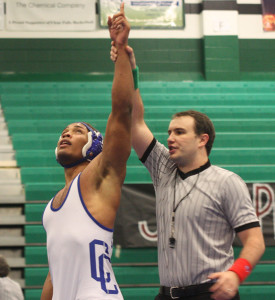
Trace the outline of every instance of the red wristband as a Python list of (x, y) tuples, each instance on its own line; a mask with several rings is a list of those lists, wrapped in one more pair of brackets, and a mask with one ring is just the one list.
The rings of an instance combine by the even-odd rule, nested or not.
[(231, 271), (235, 272), (238, 276), (240, 280), (240, 282), (243, 282), (250, 274), (252, 270), (252, 267), (250, 263), (246, 259), (242, 258), (238, 258), (234, 263), (228, 270)]

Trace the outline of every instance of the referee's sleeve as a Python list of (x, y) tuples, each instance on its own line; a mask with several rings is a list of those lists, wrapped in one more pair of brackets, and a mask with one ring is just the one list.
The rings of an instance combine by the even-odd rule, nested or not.
[(241, 226), (236, 228), (235, 227), (235, 232), (238, 233), (248, 229), (256, 227), (260, 227), (260, 222), (258, 221), (254, 222), (252, 222)]
[(232, 173), (226, 180), (224, 186), (223, 204), (224, 212), (227, 217), (229, 222), (236, 232), (239, 232), (249, 228), (258, 227), (259, 225), (259, 221), (257, 217), (247, 186), (243, 180), (236, 174)]
[(144, 153), (140, 160), (142, 163), (146, 163), (145, 162), (147, 159), (152, 150), (156, 144), (156, 140), (154, 137), (152, 141)]

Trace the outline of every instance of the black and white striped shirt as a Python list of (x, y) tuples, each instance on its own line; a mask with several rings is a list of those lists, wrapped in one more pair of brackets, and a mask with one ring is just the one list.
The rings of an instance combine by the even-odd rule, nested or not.
[[(177, 286), (181, 287), (194, 284), (198, 284), (207, 281), (208, 274), (227, 270), (234, 261), (232, 244), (236, 233), (249, 228), (260, 226), (245, 182), (235, 173), (210, 164), (210, 162), (199, 168), (185, 174), (181, 172), (170, 158), (168, 149), (154, 139), (141, 160), (149, 171), (152, 178), (156, 194), (156, 209), (158, 236), (158, 257), (160, 284), (164, 286)], [(169, 238), (171, 234), (171, 223), (174, 199), (175, 197), (175, 207), (183, 197), (175, 213), (175, 236), (176, 242), (174, 250), (169, 247)]]

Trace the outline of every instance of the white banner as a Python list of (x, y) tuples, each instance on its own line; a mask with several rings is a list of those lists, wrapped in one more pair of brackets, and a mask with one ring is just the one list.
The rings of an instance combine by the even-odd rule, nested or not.
[[(173, 0), (124, 0), (125, 6), (125, 12), (126, 16), (130, 23), (132, 28), (159, 28), (172, 29), (183, 28), (184, 26), (183, 1)], [(103, 27), (107, 27), (107, 22), (108, 16), (111, 16), (119, 11), (121, 0), (99, 0), (100, 14), (100, 25)]]
[(95, 22), (96, 18), (95, 13), (95, 0), (31, 0), (21, 0), (17, 1), (13, 0), (6, 0), (6, 6), (7, 10), (6, 15), (6, 29), (10, 31), (91, 31), (95, 30)]

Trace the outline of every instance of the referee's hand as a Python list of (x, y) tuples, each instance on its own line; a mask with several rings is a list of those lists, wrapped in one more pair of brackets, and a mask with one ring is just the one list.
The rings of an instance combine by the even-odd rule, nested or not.
[(239, 278), (237, 274), (231, 271), (226, 271), (224, 272), (220, 272), (214, 273), (208, 276), (208, 278), (212, 280), (216, 280), (215, 284), (209, 289), (213, 293), (210, 297), (216, 300), (227, 300), (231, 299), (235, 296), (238, 291), (238, 288), (240, 284), (240, 282)]

